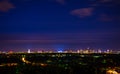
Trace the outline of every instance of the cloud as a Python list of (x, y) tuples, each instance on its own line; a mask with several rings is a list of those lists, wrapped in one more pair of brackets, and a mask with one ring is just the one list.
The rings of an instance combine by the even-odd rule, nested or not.
[(114, 0), (101, 0), (98, 2), (104, 3), (108, 2), (112, 2)]
[(83, 42), (81, 43), (87, 42), (91, 42), (98, 41), (104, 38), (105, 37), (109, 38), (110, 37), (114, 35), (112, 34), (116, 34), (117, 36), (116, 32), (112, 32), (108, 33), (109, 32), (102, 32), (104, 33), (100, 32), (98, 33), (92, 32), (86, 32), (82, 33), (66, 33), (52, 34), (8, 34), (0, 35), (0, 40), (1, 38), (0, 42), (5, 43), (1, 41), (5, 41), (8, 42), (6, 41), (10, 42), (8, 41), (21, 42), (27, 42), (31, 41), (29, 42), (47, 43), (47, 42), (50, 43), (48, 42), (53, 43), (58, 43), (56, 42), (60, 43), (58, 42), (63, 43), (72, 43), (72, 42), (76, 43)]
[(70, 14), (81, 18), (87, 17), (92, 15), (93, 11), (93, 8), (82, 8), (80, 9), (76, 9), (70, 12)]
[(0, 11), (2, 12), (6, 12), (15, 7), (14, 6), (14, 5), (7, 0), (3, 0), (5, 1), (1, 1), (0, 4)]
[(105, 6), (110, 7), (113, 6), (111, 7), (118, 5), (120, 5), (120, 0), (96, 0), (98, 1), (94, 1), (91, 5), (92, 6)]
[(112, 32), (104, 32), (106, 31), (98, 32), (96, 34), (96, 31), (92, 31), (92, 32), (71, 33), (64, 33), (48, 34), (4, 34), (2, 37), (4, 38), (0, 38), (1, 39), (0, 42), (0, 47), (4, 49), (16, 48), (20, 49), (21, 48), (25, 48), (29, 46), (31, 46), (32, 49), (32, 47), (34, 48), (38, 47), (38, 48), (46, 46), (44, 47), (47, 48), (50, 46), (57, 45), (63, 45), (67, 46), (67, 45), (71, 47), (73, 46), (77, 47), (81, 46), (79, 47), (83, 46), (82, 47), (86, 46), (85, 47), (89, 45), (97, 45), (101, 44), (99, 45), (103, 44), (102, 45), (110, 43), (113, 44), (117, 44), (117, 41), (119, 44), (119, 40), (120, 36), (118, 32), (116, 31), (117, 32), (110, 31)]
[(106, 22), (110, 22), (114, 21), (119, 22), (120, 20), (120, 16), (118, 15), (119, 16), (113, 15), (111, 16), (107, 14), (100, 14), (98, 18), (99, 21)]
[(61, 4), (65, 4), (65, 0), (57, 0), (55, 1)]
[(98, 17), (98, 21), (99, 20), (103, 22), (109, 22), (114, 20), (113, 17), (109, 16), (106, 14), (102, 14)]

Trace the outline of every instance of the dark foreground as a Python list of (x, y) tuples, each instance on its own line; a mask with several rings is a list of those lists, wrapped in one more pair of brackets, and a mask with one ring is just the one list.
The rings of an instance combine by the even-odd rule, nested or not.
[(66, 53), (40, 53), (42, 54), (34, 53), (29, 54), (25, 53), (20, 53), (22, 54), (0, 54), (0, 74), (120, 74), (120, 54), (84, 54)]

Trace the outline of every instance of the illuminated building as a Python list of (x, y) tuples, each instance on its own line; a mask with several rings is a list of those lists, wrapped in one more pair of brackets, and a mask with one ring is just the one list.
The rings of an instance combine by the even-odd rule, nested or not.
[(30, 49), (28, 49), (28, 53), (30, 53)]

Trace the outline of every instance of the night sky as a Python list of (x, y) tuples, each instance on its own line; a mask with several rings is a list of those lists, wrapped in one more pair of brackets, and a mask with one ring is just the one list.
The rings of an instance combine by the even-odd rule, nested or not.
[(120, 48), (120, 0), (0, 0), (0, 51), (12, 50), (15, 51), (22, 51), (28, 49), (35, 49), (33, 50), (42, 49), (52, 49), (50, 48), (59, 49), (63, 49), (67, 48), (71, 49), (82, 48), (86, 48), (88, 47), (98, 49), (98, 48), (103, 49), (110, 49), (119, 50)]

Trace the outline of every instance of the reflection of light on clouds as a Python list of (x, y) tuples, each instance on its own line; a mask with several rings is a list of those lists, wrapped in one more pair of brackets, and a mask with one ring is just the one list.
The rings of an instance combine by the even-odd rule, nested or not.
[(12, 3), (11, 3), (7, 0), (3, 0), (5, 1), (0, 2), (0, 11), (5, 12), (6, 12), (10, 9), (13, 8), (15, 8)]
[(76, 9), (70, 12), (72, 15), (80, 17), (80, 18), (90, 16), (93, 14), (93, 10), (95, 9), (91, 8), (79, 8), (81, 9)]

